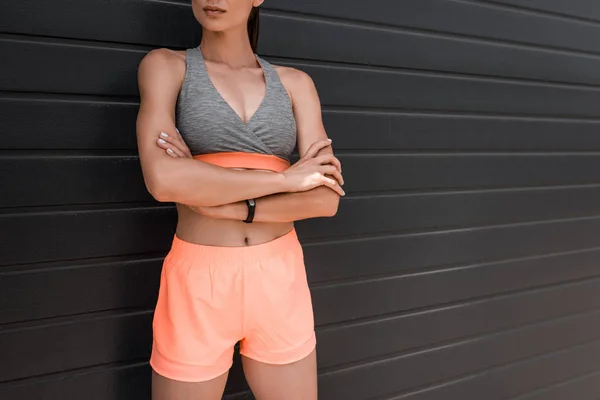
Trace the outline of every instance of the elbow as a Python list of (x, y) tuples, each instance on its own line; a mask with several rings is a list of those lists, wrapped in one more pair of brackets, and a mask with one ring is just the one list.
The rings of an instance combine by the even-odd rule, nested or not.
[(326, 195), (322, 200), (322, 217), (332, 217), (336, 215), (338, 210), (339, 205), (340, 197), (337, 193), (327, 188), (328, 191)]
[(313, 206), (313, 217), (334, 217), (337, 213), (340, 199), (340, 195), (336, 192), (329, 188), (324, 186), (314, 189)]
[(157, 171), (153, 171), (148, 174), (144, 174), (144, 179), (146, 187), (149, 193), (156, 201), (161, 202), (170, 202), (174, 201), (171, 191), (167, 184), (168, 180), (162, 174)]
[(163, 188), (158, 188), (160, 187), (153, 186), (152, 188), (148, 188), (149, 192), (154, 199), (159, 202), (170, 202), (171, 200), (167, 193)]
[(157, 201), (160, 202), (169, 202), (170, 200), (165, 187), (158, 182), (154, 182), (150, 183), (147, 180), (146, 185), (146, 187), (151, 196)]
[(335, 199), (332, 200), (328, 202), (328, 205), (326, 209), (326, 217), (333, 217), (337, 214), (339, 203), (339, 197), (336, 193)]
[(170, 203), (193, 204), (197, 206), (212, 206), (221, 205), (211, 196), (207, 196), (200, 193), (196, 193), (192, 195), (189, 191), (185, 189), (185, 185), (183, 185), (167, 170), (161, 171), (155, 170), (144, 176), (146, 187), (151, 196), (157, 201), (163, 203)]

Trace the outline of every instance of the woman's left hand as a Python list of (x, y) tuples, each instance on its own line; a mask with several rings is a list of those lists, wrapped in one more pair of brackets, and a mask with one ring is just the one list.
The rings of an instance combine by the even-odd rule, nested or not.
[(169, 156), (176, 158), (192, 158), (191, 152), (177, 129), (176, 130), (176, 134), (172, 134), (170, 135), (164, 132), (160, 133), (156, 143), (160, 148), (164, 149)]

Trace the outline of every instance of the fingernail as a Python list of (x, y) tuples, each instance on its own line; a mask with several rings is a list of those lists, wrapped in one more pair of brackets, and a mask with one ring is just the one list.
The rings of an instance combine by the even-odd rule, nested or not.
[(162, 132), (161, 131), (160, 136), (167, 138), (165, 137), (168, 137), (168, 134), (164, 133), (166, 132)]
[(160, 139), (159, 137), (158, 142), (162, 144), (166, 144), (166, 141), (162, 139)]
[(170, 154), (174, 154), (173, 149), (172, 151), (169, 147), (169, 149), (167, 149), (167, 152)]
[(345, 191), (344, 192), (343, 190), (342, 195), (345, 196)]
[(332, 139), (328, 138), (327, 140), (330, 142), (332, 142)]
[(180, 133), (180, 131), (176, 128), (175, 128), (178, 133)]

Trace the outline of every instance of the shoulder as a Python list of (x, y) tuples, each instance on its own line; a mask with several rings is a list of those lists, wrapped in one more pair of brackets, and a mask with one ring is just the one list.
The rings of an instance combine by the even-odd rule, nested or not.
[(138, 81), (142, 84), (146, 82), (155, 81), (159, 76), (161, 80), (178, 81), (182, 81), (185, 74), (185, 51), (177, 51), (164, 48), (157, 48), (146, 53), (140, 62), (138, 68)]
[(293, 90), (305, 90), (310, 89), (314, 87), (314, 83), (311, 77), (305, 72), (296, 68), (280, 66), (274, 66), (282, 82), (286, 88)]
[(175, 69), (182, 66), (185, 66), (185, 51), (177, 51), (164, 48), (158, 48), (150, 51), (144, 55), (139, 65), (140, 69), (160, 69), (164, 70)]
[(315, 99), (317, 96), (316, 88), (313, 80), (310, 75), (303, 71), (292, 67), (274, 66), (279, 76), (282, 83), (290, 95), (292, 101), (297, 100), (311, 98)]

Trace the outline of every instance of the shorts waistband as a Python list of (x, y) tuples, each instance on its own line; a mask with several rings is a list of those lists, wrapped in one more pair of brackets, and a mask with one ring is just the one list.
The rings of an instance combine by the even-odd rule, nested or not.
[(229, 259), (250, 259), (267, 257), (289, 251), (292, 246), (299, 245), (298, 236), (294, 227), (289, 232), (279, 237), (267, 242), (255, 245), (230, 247), (228, 246), (217, 246), (198, 244), (186, 241), (174, 235), (171, 248), (171, 252), (183, 257), (189, 256), (194, 257), (204, 255), (208, 255), (212, 258)]
[(244, 168), (270, 170), (276, 172), (280, 172), (285, 170), (290, 167), (290, 163), (286, 160), (274, 155), (270, 155), (254, 153), (236, 152), (221, 152), (215, 153), (202, 154), (193, 156), (194, 159), (222, 167), (227, 168)]

